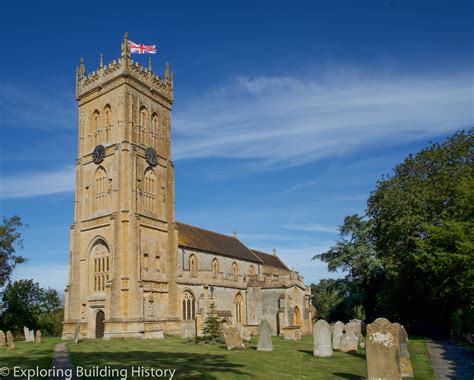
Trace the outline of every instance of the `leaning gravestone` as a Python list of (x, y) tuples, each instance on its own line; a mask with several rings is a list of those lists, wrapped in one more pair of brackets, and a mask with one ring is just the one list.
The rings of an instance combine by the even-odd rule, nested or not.
[(340, 350), (341, 346), (341, 339), (343, 335), (344, 325), (341, 321), (337, 321), (333, 326), (332, 331), (332, 345), (334, 350)]
[(15, 349), (14, 341), (13, 340), (13, 336), (11, 332), (12, 331), (7, 331), (6, 336), (7, 342), (7, 346), (9, 350), (11, 350)]
[(271, 351), (273, 350), (272, 339), (272, 333), (271, 328), (268, 322), (264, 319), (263, 319), (259, 325), (258, 330), (258, 341), (257, 350), (262, 351)]
[(78, 343), (79, 338), (80, 334), (80, 330), (81, 324), (79, 321), (76, 326), (74, 338), (74, 343)]
[(4, 347), (6, 338), (4, 333), (1, 329), (0, 331), (0, 348)]
[(35, 336), (35, 342), (37, 343), (41, 343), (41, 331), (39, 330), (37, 330)]
[(400, 371), (402, 377), (407, 377), (412, 378), (414, 377), (413, 370), (408, 349), (408, 336), (403, 326), (398, 323), (393, 323), (399, 330), (400, 354)]
[(314, 356), (321, 357), (328, 357), (333, 355), (330, 326), (325, 320), (318, 320), (313, 327), (314, 351)]
[(368, 378), (383, 378), (389, 380), (398, 380), (401, 378), (400, 367), (400, 355), (399, 330), (397, 326), (391, 323), (386, 318), (379, 318), (367, 326), (366, 353)]
[(24, 326), (24, 331), (25, 341), (27, 342), (31, 341), (28, 339), (30, 339), (30, 335), (28, 327)]
[(340, 350), (343, 352), (356, 352), (358, 348), (359, 339), (357, 337), (353, 332), (349, 332), (347, 333), (346, 333), (342, 336), (340, 346)]
[(245, 347), (242, 341), (240, 334), (237, 329), (233, 326), (229, 325), (224, 327), (223, 330), (224, 339), (228, 350), (234, 349), (245, 349)]
[(29, 333), (29, 342), (35, 342), (35, 334), (34, 330), (30, 330)]

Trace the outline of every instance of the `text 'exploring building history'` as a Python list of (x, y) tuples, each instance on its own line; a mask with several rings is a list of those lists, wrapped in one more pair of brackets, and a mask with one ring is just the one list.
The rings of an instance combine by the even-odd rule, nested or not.
[(154, 74), (151, 65), (145, 68), (131, 59), (126, 34), (119, 59), (103, 66), (102, 56), (99, 69), (87, 74), (83, 60), (77, 70), (76, 94), (79, 106), (79, 134), (74, 220), (71, 229), (68, 283), (65, 292), (65, 313), (63, 327), (63, 339), (73, 339), (77, 327), (81, 338), (101, 338), (132, 337), (157, 338), (167, 334), (180, 335), (185, 330), (199, 335), (210, 304), (214, 303), (221, 321), (255, 334), (262, 319), (268, 320), (273, 334), (282, 335), (285, 329), (299, 329), (301, 334), (311, 334), (310, 292), (297, 272), (292, 271), (274, 254), (268, 254), (249, 249), (234, 236), (227, 236), (175, 221), (174, 167), (171, 155), (171, 108), (173, 101), (173, 79), (167, 64), (164, 79)]

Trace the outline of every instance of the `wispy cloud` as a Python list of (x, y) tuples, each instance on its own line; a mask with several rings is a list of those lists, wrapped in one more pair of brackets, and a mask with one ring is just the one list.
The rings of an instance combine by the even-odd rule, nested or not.
[(421, 139), (428, 139), (472, 124), (471, 74), (444, 74), (437, 76), (410, 76), (368, 74), (340, 71), (336, 73), (304, 78), (282, 77), (241, 77), (214, 89), (182, 107), (182, 111), (175, 112), (173, 128), (176, 134), (174, 152), (176, 160), (209, 157), (219, 157), (248, 160), (251, 169), (266, 169), (275, 167), (300, 165), (327, 157), (347, 154), (359, 148), (374, 145), (400, 143)]
[(307, 232), (317, 232), (332, 233), (336, 233), (338, 232), (338, 228), (333, 226), (328, 226), (322, 225), (318, 223), (310, 223), (306, 224), (286, 224), (282, 225), (282, 229), (283, 228), (291, 230)]
[(18, 175), (10, 176), (2, 176), (0, 179), (0, 198), (20, 198), (62, 193), (73, 192), (75, 183), (75, 171), (74, 167), (66, 167), (54, 171), (50, 171), (29, 173), (22, 173)]
[(281, 194), (286, 194), (299, 190), (303, 188), (312, 186), (316, 184), (318, 182), (316, 181), (307, 181), (295, 185), (286, 189), (281, 192)]

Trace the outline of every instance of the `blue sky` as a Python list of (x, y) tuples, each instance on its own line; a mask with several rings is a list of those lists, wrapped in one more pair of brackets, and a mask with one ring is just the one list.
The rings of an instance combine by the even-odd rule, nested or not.
[[(62, 291), (66, 283), (69, 246), (69, 227), (73, 219), (74, 164), (77, 152), (77, 110), (74, 98), (76, 66), (83, 55), (88, 72), (97, 69), (101, 52), (106, 62), (118, 58), (123, 33), (128, 30), (131, 41), (157, 45), (158, 53), (153, 59), (154, 72), (163, 73), (165, 62), (170, 62), (175, 78), (175, 102), (172, 116), (173, 152), (176, 168), (176, 210), (177, 220), (231, 235), (234, 229), (248, 246), (270, 252), (274, 247), (288, 265), (303, 273), (308, 283), (339, 274), (328, 274), (323, 263), (311, 260), (312, 256), (327, 249), (337, 238), (337, 228), (346, 214), (364, 213), (367, 197), (382, 174), (390, 173), (394, 165), (432, 141), (441, 141), (454, 131), (473, 126), (473, 3), (469, 1), (371, 1), (213, 1), (69, 2), (10, 2), (2, 7), (0, 30), (4, 49), (0, 65), (0, 216), (21, 215), (26, 225), (22, 253), (30, 262), (16, 271), (16, 278), (31, 278)], [(144, 64), (147, 58), (133, 56)]]

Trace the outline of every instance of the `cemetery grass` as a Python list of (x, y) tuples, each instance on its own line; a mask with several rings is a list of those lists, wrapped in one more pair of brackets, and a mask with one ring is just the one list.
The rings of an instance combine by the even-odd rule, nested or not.
[(13, 378), (13, 368), (17, 366), (23, 369), (39, 367), (41, 369), (46, 369), (51, 367), (53, 355), (54, 347), (57, 343), (61, 341), (59, 337), (43, 337), (41, 343), (19, 341), (15, 341), (15, 350), (8, 350), (6, 346), (1, 348), (0, 349), (0, 367), (8, 367), (10, 370), (11, 378)]
[[(70, 342), (68, 345), (74, 365), (89, 368), (96, 366), (102, 367), (107, 366), (118, 369), (142, 366), (149, 368), (176, 369), (174, 379), (196, 379), (217, 380), (250, 379), (310, 379), (314, 380), (337, 379), (362, 379), (366, 377), (365, 353), (347, 353), (335, 352), (332, 358), (318, 358), (313, 356), (313, 348), (312, 337), (308, 336), (299, 341), (286, 341), (279, 337), (273, 337), (274, 352), (256, 351), (257, 340), (253, 337), (245, 350), (228, 350), (222, 344), (212, 345), (190, 343), (178, 337), (168, 337), (162, 340), (120, 339), (106, 341), (100, 340), (81, 341), (77, 344)], [(421, 339), (410, 339), (410, 349), (413, 353), (416, 379), (434, 379), (428, 359), (425, 342)], [(143, 379), (140, 377), (133, 377), (134, 380)]]

